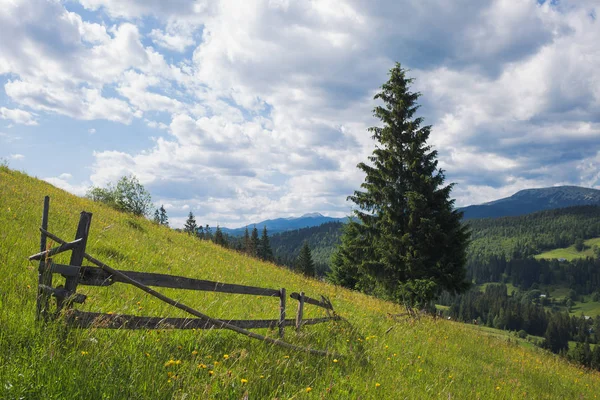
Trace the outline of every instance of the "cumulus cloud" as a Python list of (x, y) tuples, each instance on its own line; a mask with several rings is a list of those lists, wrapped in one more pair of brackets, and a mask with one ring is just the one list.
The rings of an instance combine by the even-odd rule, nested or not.
[(8, 120), (18, 124), (31, 125), (36, 125), (38, 124), (35, 119), (34, 115), (29, 112), (19, 109), (9, 109), (4, 107), (0, 107), (0, 119)]
[[(90, 182), (100, 186), (134, 172), (158, 201), (172, 205), (173, 222), (183, 218), (192, 209), (201, 220), (242, 225), (257, 219), (316, 211), (343, 217), (350, 209), (345, 197), (358, 188), (363, 178), (355, 164), (365, 160), (375, 146), (365, 128), (378, 123), (372, 116), (373, 96), (395, 61), (401, 61), (415, 80), (412, 88), (422, 93), (420, 113), (433, 128), (431, 139), (449, 181), (457, 182), (454, 192), (458, 205), (489, 201), (527, 187), (546, 186), (560, 183), (598, 185), (597, 165), (600, 137), (600, 51), (597, 45), (600, 27), (594, 17), (594, 0), (553, 2), (495, 0), (447, 2), (327, 0), (298, 2), (265, 0), (239, 1), (79, 0), (82, 6), (97, 17), (92, 22), (66, 8), (68, 3), (37, 1), (14, 1), (0, 10), (0, 36), (23, 39), (0, 42), (0, 75), (6, 75), (5, 94), (17, 109), (0, 108), (0, 116), (16, 123), (36, 123), (39, 113), (58, 114), (81, 120), (107, 120), (148, 130), (135, 136), (151, 136), (154, 144), (148, 148), (115, 144), (111, 150), (95, 151)], [(49, 178), (66, 188), (67, 177)]]

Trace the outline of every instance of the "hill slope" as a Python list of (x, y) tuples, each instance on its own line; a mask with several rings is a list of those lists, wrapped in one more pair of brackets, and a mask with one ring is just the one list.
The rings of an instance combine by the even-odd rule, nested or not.
[[(419, 320), (391, 319), (386, 315), (403, 311), (395, 305), (299, 276), (280, 268), (155, 225), (146, 220), (131, 217), (68, 194), (45, 183), (5, 168), (0, 169), (0, 265), (4, 275), (0, 283), (0, 398), (124, 398), (139, 399), (270, 398), (396, 399), (401, 398), (593, 398), (600, 390), (600, 374), (580, 369), (546, 352), (490, 335), (466, 325), (423, 317)], [(304, 290), (308, 295), (329, 295), (337, 311), (348, 319), (348, 323), (304, 327), (300, 335), (288, 328), (285, 339), (296, 344), (339, 351), (346, 356), (337, 360), (290, 352), (226, 331), (111, 331), (99, 329), (65, 331), (59, 323), (43, 328), (34, 323), (37, 278), (36, 265), (27, 263), (26, 256), (37, 251), (42, 197), (46, 194), (51, 195), (50, 230), (66, 239), (74, 236), (79, 210), (94, 212), (88, 252), (119, 269), (160, 272), (213, 280), (274, 288), (285, 287), (290, 291)], [(278, 303), (274, 299), (234, 295), (168, 290), (159, 290), (212, 316), (227, 318), (272, 318), (278, 314)], [(115, 285), (108, 287), (83, 287), (80, 291), (88, 295), (85, 310), (165, 316), (183, 316), (182, 312), (157, 301), (132, 287)], [(321, 314), (307, 307), (308, 317)], [(65, 256), (55, 260), (66, 263)]]
[(600, 205), (600, 190), (574, 186), (559, 186), (546, 188), (522, 190), (509, 197), (479, 205), (473, 205), (458, 209), (464, 213), (464, 219), (485, 218), (493, 218), (507, 216), (514, 216), (523, 215), (543, 210), (585, 205)]

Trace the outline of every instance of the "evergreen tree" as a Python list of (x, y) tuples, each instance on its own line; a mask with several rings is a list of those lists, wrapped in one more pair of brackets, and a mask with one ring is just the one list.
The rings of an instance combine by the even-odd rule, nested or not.
[(156, 209), (154, 215), (153, 222), (156, 224), (160, 224), (160, 218), (159, 211), (160, 210)]
[(369, 158), (370, 164), (361, 163), (357, 166), (367, 175), (361, 187), (365, 191), (356, 191), (349, 199), (359, 207), (355, 212), (359, 222), (349, 221), (352, 226), (345, 234), (354, 236), (343, 241), (353, 249), (341, 249), (342, 253), (355, 255), (359, 273), (372, 276), (391, 298), (413, 304), (429, 302), (444, 290), (452, 292), (464, 292), (469, 286), (465, 266), (469, 232), (461, 223), (462, 214), (454, 210), (453, 201), (449, 196), (453, 185), (444, 186), (444, 171), (438, 168), (437, 153), (427, 143), (431, 127), (422, 125), (424, 119), (414, 116), (418, 108), (417, 101), (420, 94), (411, 92), (409, 86), (413, 79), (408, 79), (399, 63), (390, 72), (390, 77), (375, 97), (385, 104), (374, 109), (374, 115), (382, 121), (384, 127), (373, 127), (369, 129), (378, 145)]
[(263, 229), (262, 236), (260, 242), (260, 247), (259, 257), (263, 260), (268, 261), (272, 261), (273, 259), (273, 253), (271, 248), (269, 239), (266, 226), (264, 226)]
[(215, 231), (214, 239), (214, 243), (223, 247), (227, 248), (228, 246), (227, 240), (225, 238), (218, 224)]
[[(167, 226), (169, 226), (167, 214), (163, 204), (160, 208), (159, 211), (159, 221), (160, 225)], [(156, 214), (155, 217), (156, 219)]]
[(207, 240), (212, 240), (212, 231), (209, 225), (210, 224), (206, 224), (205, 228), (204, 229), (204, 239)]
[(184, 226), (184, 232), (188, 233), (190, 235), (194, 235), (194, 236), (198, 233), (196, 232), (197, 228), (196, 221), (193, 213), (190, 211), (187, 219)]
[(251, 254), (251, 245), (249, 231), (248, 232), (248, 228), (246, 225), (243, 240), (243, 251), (248, 254)]
[(198, 226), (198, 228), (196, 230), (196, 237), (201, 240), (203, 240), (205, 239), (204, 228), (202, 226)]
[(296, 263), (296, 269), (300, 272), (307, 276), (316, 276), (316, 271), (315, 266), (313, 261), (310, 249), (307, 242), (305, 241), (301, 249), (298, 257)]
[(260, 244), (259, 240), (258, 231), (256, 227), (257, 226), (254, 226), (250, 239), (250, 244), (248, 254), (253, 257), (257, 257), (258, 256), (259, 244)]

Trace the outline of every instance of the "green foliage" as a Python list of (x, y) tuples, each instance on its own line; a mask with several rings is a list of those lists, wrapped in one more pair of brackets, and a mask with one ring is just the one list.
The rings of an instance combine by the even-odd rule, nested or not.
[(270, 242), (266, 226), (264, 226), (261, 238), (259, 244), (258, 255), (261, 260), (268, 261), (273, 261), (273, 253), (270, 244)]
[(247, 247), (247, 254), (253, 257), (257, 257), (259, 248), (260, 242), (257, 229), (256, 226), (254, 226), (250, 237), (248, 249)]
[(226, 248), (228, 247), (228, 243), (223, 234), (219, 226), (217, 225), (215, 232), (214, 239), (214, 243), (221, 246)]
[(373, 127), (369, 129), (378, 145), (367, 163), (361, 163), (357, 166), (367, 175), (361, 187), (364, 191), (356, 191), (349, 199), (359, 207), (355, 212), (359, 222), (349, 221), (353, 228), (346, 231), (346, 235), (354, 235), (353, 239), (342, 242), (355, 248), (341, 251), (352, 254), (360, 272), (373, 277), (390, 297), (412, 303), (428, 303), (443, 290), (462, 292), (469, 287), (464, 266), (469, 235), (467, 230), (461, 223), (461, 214), (455, 211), (450, 196), (452, 185), (444, 186), (444, 172), (438, 168), (437, 153), (427, 143), (431, 127), (422, 125), (423, 119), (415, 116), (419, 94), (410, 91), (409, 87), (412, 81), (405, 76), (406, 72), (398, 63), (390, 72), (390, 77), (375, 97), (383, 102), (383, 106), (377, 106), (374, 110), (374, 115), (383, 122), (383, 127)]
[(167, 213), (164, 207), (164, 205), (161, 205), (160, 209), (157, 211), (159, 211), (158, 220), (159, 224), (163, 226), (169, 226)]
[[(505, 337), (469, 325), (425, 317), (416, 320), (390, 319), (387, 315), (403, 312), (400, 306), (312, 279), (223, 248), (207, 240), (201, 241), (137, 218), (141, 230), (125, 222), (132, 219), (96, 203), (69, 194), (46, 183), (14, 171), (0, 171), (0, 265), (5, 273), (0, 283), (0, 399), (244, 399), (313, 399), (369, 399), (422, 398), (485, 399), (526, 397), (558, 399), (594, 398), (600, 390), (600, 376), (519, 341), (508, 343)], [(328, 296), (345, 321), (303, 327), (299, 335), (287, 326), (285, 340), (294, 344), (340, 352), (344, 356), (338, 360), (293, 352), (223, 330), (67, 330), (61, 322), (40, 326), (34, 323), (38, 263), (27, 264), (27, 256), (38, 251), (42, 197), (51, 195), (50, 231), (66, 239), (73, 238), (80, 210), (94, 212), (87, 252), (118, 269), (162, 273), (253, 286), (303, 291), (311, 297)], [(214, 317), (229, 319), (271, 319), (279, 317), (277, 298), (158, 288), (157, 290)], [(190, 316), (128, 285), (116, 284), (106, 287), (80, 286), (78, 290), (89, 298), (78, 310), (181, 318)], [(305, 304), (305, 318), (324, 317), (322, 309)], [(57, 263), (68, 263), (69, 253), (55, 257)], [(293, 315), (294, 303), (288, 298), (288, 312)], [(63, 278), (55, 274), (55, 285), (64, 284)], [(257, 333), (276, 335), (263, 328)]]
[(301, 250), (296, 263), (296, 270), (307, 276), (311, 276), (312, 277), (316, 275), (316, 271), (312, 257), (310, 249), (307, 242), (305, 242)]
[(197, 234), (197, 226), (195, 217), (192, 211), (190, 211), (184, 225), (184, 232), (189, 233), (187, 234), (192, 235), (196, 236)]
[(132, 214), (136, 216), (145, 216), (150, 212), (151, 206), (151, 197), (144, 187), (134, 175), (129, 176), (124, 176), (120, 178), (116, 185), (110, 184), (105, 188), (91, 187), (85, 196), (97, 202), (101, 202), (120, 211)]

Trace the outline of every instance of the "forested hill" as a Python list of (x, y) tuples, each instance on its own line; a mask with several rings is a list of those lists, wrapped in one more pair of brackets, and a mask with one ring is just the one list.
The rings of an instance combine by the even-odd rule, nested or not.
[(524, 258), (538, 254), (546, 250), (562, 247), (567, 247), (575, 243), (577, 239), (585, 239), (600, 236), (600, 206), (578, 206), (544, 211), (522, 216), (497, 218), (475, 219), (467, 221), (472, 231), (472, 242), (469, 248), (469, 258), (476, 258), (488, 256), (504, 256), (508, 258)]
[[(600, 206), (579, 206), (549, 210), (521, 216), (496, 218), (474, 219), (466, 221), (472, 232), (472, 242), (468, 249), (469, 261), (487, 259), (501, 256), (508, 259), (529, 257), (550, 249), (570, 246), (580, 239), (586, 239), (600, 236)], [(304, 241), (308, 243), (320, 273), (326, 270), (331, 255), (339, 243), (342, 232), (343, 224), (339, 222), (332, 222), (320, 226), (295, 230), (276, 234), (271, 237), (271, 244), (276, 259), (283, 264), (292, 265)]]
[(318, 226), (300, 229), (279, 233), (272, 236), (270, 241), (274, 256), (278, 263), (290, 266), (293, 266), (303, 244), (305, 240), (310, 247), (313, 260), (316, 265), (318, 275), (323, 275), (329, 268), (329, 260), (334, 249), (339, 245), (343, 226), (343, 222), (330, 222)]
[(506, 216), (513, 216), (524, 215), (543, 210), (553, 209), (585, 205), (600, 205), (600, 190), (574, 186), (558, 186), (554, 187), (535, 189), (529, 189), (520, 191), (510, 197), (479, 205), (474, 205), (458, 209), (464, 213), (464, 220), (478, 218), (494, 218)]

